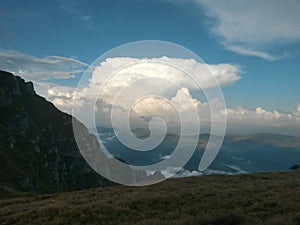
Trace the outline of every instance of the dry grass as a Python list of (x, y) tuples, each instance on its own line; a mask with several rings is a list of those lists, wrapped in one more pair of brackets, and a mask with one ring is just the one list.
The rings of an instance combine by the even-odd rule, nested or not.
[(233, 225), (242, 224), (247, 225), (254, 224), (279, 225), (300, 224), (300, 171), (294, 171), (283, 173), (268, 173), (228, 176), (218, 175), (203, 177), (194, 177), (168, 180), (160, 184), (144, 187), (128, 187), (120, 186), (108, 188), (101, 188), (75, 192), (10, 199), (0, 201), (0, 224), (71, 224), (138, 225), (167, 225), (171, 224), (184, 225), (199, 225), (203, 224), (218, 225)]

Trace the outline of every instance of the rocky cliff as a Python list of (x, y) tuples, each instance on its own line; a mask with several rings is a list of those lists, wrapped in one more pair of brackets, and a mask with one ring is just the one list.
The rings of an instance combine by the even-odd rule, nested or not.
[[(73, 190), (99, 186), (104, 186), (112, 184), (106, 180), (92, 170), (80, 154), (73, 135), (72, 124), (72, 117), (58, 110), (54, 105), (35, 93), (32, 82), (26, 82), (22, 79), (8, 72), (0, 71), (0, 185), (9, 187), (18, 190), (34, 192), (51, 192)], [(77, 121), (78, 124), (90, 139), (90, 141), (95, 141), (95, 136), (87, 134), (87, 130), (82, 124)]]

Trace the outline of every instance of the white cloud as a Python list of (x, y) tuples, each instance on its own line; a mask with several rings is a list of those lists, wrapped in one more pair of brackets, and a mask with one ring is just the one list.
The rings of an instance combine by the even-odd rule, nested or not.
[(294, 112), (293, 110), (293, 115), (296, 116), (300, 117), (300, 102), (295, 108)]
[[(179, 113), (197, 108), (200, 120), (202, 132), (208, 132), (210, 127), (210, 111), (209, 104), (219, 104), (218, 100), (212, 100), (210, 103), (201, 101), (192, 95), (193, 88), (197, 88), (188, 80), (184, 79), (185, 75), (172, 70), (168, 67), (153, 65), (141, 62), (126, 69), (119, 71), (114, 78), (107, 82), (102, 94), (98, 100), (96, 114), (99, 113), (104, 121), (103, 125), (110, 125), (105, 121), (110, 119), (111, 107), (116, 103), (113, 98), (117, 92), (121, 90), (128, 85), (133, 87), (126, 94), (118, 106), (121, 112), (131, 108), (134, 119), (139, 124), (144, 126), (153, 117), (163, 115), (165, 122), (171, 124), (176, 124), (177, 114), (173, 107), (175, 104)], [(261, 106), (253, 110), (242, 107), (228, 108), (224, 111), (217, 112), (221, 115), (227, 114), (228, 122), (228, 133), (274, 132), (298, 135), (300, 124), (300, 104), (298, 104), (293, 112), (287, 113), (276, 111), (268, 111)], [(70, 113), (72, 112), (73, 100), (77, 96), (76, 104), (82, 105), (82, 121), (85, 122), (84, 118), (86, 106), (94, 103), (90, 96), (97, 96), (101, 86), (105, 83), (107, 78), (122, 65), (139, 61), (139, 59), (129, 58), (112, 58), (107, 60), (97, 67), (90, 78), (88, 84), (85, 88), (79, 89), (75, 96), (76, 88), (63, 86), (45, 82), (36, 82), (35, 87), (38, 93), (46, 97), (56, 105), (60, 110)], [(233, 65), (227, 64), (219, 64), (217, 65), (206, 65), (210, 70), (215, 78), (223, 85), (227, 85), (233, 83), (239, 79), (239, 69)], [(164, 57), (163, 60), (168, 63), (176, 62), (176, 64), (188, 69), (195, 68), (194, 76), (198, 75), (205, 88), (211, 88), (213, 84), (209, 77), (210, 76), (201, 64), (192, 60), (186, 59), (172, 59)], [(162, 82), (154, 82), (148, 81), (142, 85), (138, 83), (134, 85), (130, 82), (137, 77), (141, 78), (153, 75), (153, 74), (159, 74), (160, 79), (164, 78), (184, 85), (172, 89), (172, 84), (169, 86)], [(138, 94), (142, 95), (152, 89), (157, 91), (157, 96), (164, 96), (165, 98), (159, 98), (152, 96), (142, 99), (132, 106), (130, 99), (135, 97)], [(191, 127), (196, 123), (192, 117), (188, 121)]]
[(171, 102), (175, 105), (177, 105), (179, 106), (178, 110), (181, 111), (187, 111), (190, 107), (195, 108), (197, 108), (200, 103), (201, 105), (201, 102), (196, 99), (194, 99), (187, 88), (182, 88), (178, 90), (175, 97), (171, 98)]
[[(192, 91), (199, 92), (199, 88), (196, 84), (195, 79), (201, 86), (202, 90), (214, 88), (218, 85), (228, 85), (233, 83), (240, 79), (240, 71), (238, 66), (227, 64), (220, 64), (212, 65), (198, 62), (193, 59), (173, 58), (164, 57), (147, 59), (129, 58), (108, 58), (95, 68), (88, 81), (88, 85), (77, 93), (77, 98), (83, 98), (86, 104), (93, 104), (93, 100), (98, 96), (98, 101), (97, 106), (98, 112), (101, 117), (98, 121), (102, 121), (109, 116), (111, 105), (117, 106), (120, 114), (131, 109), (135, 101), (140, 100), (134, 106), (133, 111), (136, 116), (136, 122), (141, 124), (141, 118), (148, 118), (163, 114), (168, 122), (173, 122), (177, 117), (176, 112), (170, 104), (179, 106), (180, 110), (185, 113), (192, 108), (197, 108), (196, 105), (200, 103), (191, 94)], [(156, 97), (149, 97), (140, 101), (141, 98), (150, 95), (164, 97), (165, 101)], [(116, 102), (116, 96), (118, 96), (118, 102)], [(83, 112), (87, 108), (82, 108)], [(193, 124), (194, 120), (189, 122)]]
[(262, 107), (257, 107), (256, 109), (252, 110), (243, 107), (231, 108), (227, 108), (225, 111), (228, 120), (227, 133), (251, 133), (260, 132), (277, 133), (293, 135), (300, 135), (299, 129), (300, 125), (300, 108), (296, 106), (294, 112), (280, 112), (275, 110), (270, 112)]
[[(196, 122), (196, 118), (194, 117), (193, 110), (198, 111), (200, 116), (199, 116), (201, 120), (205, 120), (206, 123), (208, 119), (210, 114), (208, 106), (206, 103), (203, 104), (198, 100), (192, 97), (192, 96), (187, 88), (180, 88), (176, 93), (174, 97), (169, 97), (169, 99), (163, 99), (152, 96), (145, 98), (138, 102), (132, 107), (132, 111), (134, 118), (131, 118), (133, 122), (138, 122), (141, 127), (148, 127), (148, 123), (152, 118), (157, 117), (161, 117), (165, 122), (167, 126), (171, 129), (173, 133), (179, 132), (181, 131), (177, 129), (180, 127), (180, 115), (184, 115), (186, 117), (185, 122), (188, 127), (195, 126)], [(203, 111), (205, 108), (205, 114)], [(200, 115), (200, 110), (202, 111)]]
[[(290, 43), (295, 43), (300, 41), (300, 31), (299, 27), (300, 15), (300, 1), (296, 0), (288, 0), (284, 1), (278, 0), (246, 0), (242, 1), (220, 0), (191, 0), (204, 7), (209, 17), (213, 19), (214, 23), (211, 28), (214, 33), (221, 38), (221, 42), (225, 47), (227, 49), (243, 55), (249, 55), (263, 58), (269, 60), (274, 60), (279, 57), (270, 53), (277, 49), (275, 47)], [(283, 53), (278, 54), (283, 55)]]
[(263, 52), (255, 50), (247, 49), (243, 47), (235, 45), (234, 45), (227, 43), (223, 43), (224, 47), (228, 50), (235, 52), (241, 55), (246, 55), (259, 57), (270, 61), (273, 61), (279, 58), (281, 58), (277, 56), (274, 56), (265, 52)]
[(254, 119), (258, 123), (260, 123), (260, 120), (264, 120), (268, 123), (271, 120), (287, 119), (294, 118), (300, 119), (300, 117), (297, 116), (290, 113), (284, 113), (276, 111), (277, 110), (272, 111), (268, 111), (262, 107), (258, 107), (254, 110), (250, 110), (242, 107), (236, 107), (238, 108), (230, 109), (226, 109), (225, 113), (228, 117), (229, 120), (231, 120), (247, 119), (251, 124)]
[(82, 73), (87, 66), (87, 64), (80, 61), (74, 58), (70, 58), (58, 56), (49, 56), (40, 58), (24, 54), (19, 52), (13, 51), (0, 51), (0, 69), (15, 73), (13, 74), (18, 75), (27, 80), (35, 81), (39, 81), (51, 79), (63, 79), (74, 78), (78, 74)]
[[(113, 100), (108, 97), (114, 96), (115, 92), (129, 85), (134, 79), (153, 78), (159, 78), (171, 81), (181, 86), (185, 86), (189, 89), (198, 89), (193, 79), (200, 83), (202, 89), (214, 87), (216, 86), (216, 79), (221, 86), (232, 84), (240, 79), (240, 71), (238, 66), (227, 64), (220, 64), (212, 65), (198, 62), (193, 59), (171, 58), (165, 57), (149, 59), (125, 58), (117, 58), (108, 58), (106, 61), (102, 62), (100, 66), (96, 67), (93, 75), (91, 78), (89, 88), (85, 90), (89, 93), (98, 91), (101, 85), (111, 74), (112, 72), (116, 71), (114, 77), (110, 77), (109, 81), (105, 85), (105, 87), (102, 91), (102, 95), (105, 96), (107, 102)], [(165, 83), (156, 83), (154, 85), (156, 91), (162, 94), (167, 91)], [(137, 86), (134, 92), (141, 92), (145, 91), (145, 86)], [(153, 85), (148, 79), (146, 84), (143, 85)], [(130, 64), (130, 66), (120, 69), (121, 67)], [(181, 71), (185, 71), (190, 74), (188, 75)]]

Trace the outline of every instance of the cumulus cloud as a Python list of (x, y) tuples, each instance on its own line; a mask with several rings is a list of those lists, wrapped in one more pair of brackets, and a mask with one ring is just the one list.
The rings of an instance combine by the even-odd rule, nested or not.
[(278, 55), (271, 54), (276, 46), (289, 43), (295, 43), (300, 41), (300, 31), (299, 26), (300, 16), (299, 12), (300, 8), (300, 2), (297, 0), (288, 0), (284, 1), (278, 0), (272, 1), (268, 0), (256, 1), (248, 0), (244, 1), (216, 0), (191, 0), (201, 5), (206, 11), (209, 17), (213, 19), (212, 31), (219, 37), (221, 42), (225, 47), (227, 49), (242, 55), (250, 55), (270, 60), (274, 60), (283, 55), (283, 53), (277, 54)]
[(271, 133), (277, 133), (300, 136), (299, 128), (300, 126), (300, 115), (299, 106), (296, 106), (294, 112), (280, 112), (275, 110), (271, 111), (266, 110), (262, 107), (258, 107), (253, 110), (242, 107), (232, 108), (227, 108), (223, 113), (227, 114), (228, 122), (227, 132), (232, 133), (237, 133), (235, 132), (244, 133), (266, 132)]
[[(274, 110), (270, 111), (262, 107), (258, 107), (252, 110), (242, 107), (230, 108), (226, 108), (225, 111), (220, 111), (216, 113), (217, 116), (226, 115), (227, 119), (227, 133), (235, 133), (241, 134), (266, 132), (269, 133), (278, 133), (290, 135), (300, 135), (299, 129), (300, 125), (300, 105), (298, 105), (293, 112), (281, 112)], [(178, 112), (180, 113), (185, 110), (189, 111), (190, 109), (195, 108), (197, 109), (198, 115), (200, 121), (202, 133), (210, 133), (211, 114), (210, 107), (213, 104), (220, 104), (218, 99), (216, 99), (210, 102), (202, 102), (192, 97), (188, 90), (184, 88), (177, 91), (176, 96), (170, 99), (170, 103), (178, 102), (182, 106), (178, 108)], [(153, 104), (143, 103), (137, 107), (139, 115), (149, 116), (147, 117), (162, 115), (162, 114), (167, 115), (168, 120), (166, 120), (167, 123), (175, 124), (177, 119), (176, 114), (168, 102), (150, 99), (149, 102)], [(196, 118), (190, 117), (189, 126), (196, 126), (195, 119)], [(152, 110), (148, 110), (150, 105)]]
[[(52, 102), (55, 106), (61, 110), (70, 114), (72, 113), (73, 101), (74, 94), (76, 90), (75, 89), (75, 88), (52, 84), (43, 84), (42, 90), (46, 90), (47, 92), (45, 95), (47, 100)], [(80, 101), (77, 101), (77, 104), (80, 104)]]
[[(200, 89), (212, 88), (217, 86), (218, 84), (222, 86), (231, 84), (240, 79), (240, 71), (238, 66), (229, 64), (220, 64), (212, 65), (198, 62), (193, 59), (171, 58), (165, 57), (149, 59), (127, 58), (117, 58), (108, 58), (97, 67), (96, 67), (90, 80), (87, 88), (83, 90), (82, 95), (91, 95), (97, 93), (104, 82), (106, 82), (101, 94), (107, 103), (111, 103), (116, 92), (128, 86), (134, 86), (133, 92), (131, 94), (142, 93), (146, 91), (150, 88), (155, 89), (155, 92), (159, 95), (163, 95), (172, 88), (170, 87), (178, 85), (187, 88), (191, 90), (200, 88), (195, 84), (195, 80), (201, 85)], [(144, 83), (136, 84), (131, 84), (131, 82), (138, 79), (140, 80), (147, 79)], [(158, 82), (155, 78), (169, 81), (169, 87), (167, 82)], [(128, 99), (133, 99), (129, 92), (127, 94)], [(153, 80), (149, 79), (147, 78), (153, 78)]]
[[(120, 114), (129, 110), (134, 106), (132, 112), (136, 117), (136, 121), (141, 122), (141, 118), (149, 118), (164, 114), (166, 120), (171, 122), (178, 118), (174, 109), (174, 105), (177, 105), (178, 111), (185, 113), (192, 108), (197, 108), (196, 104), (201, 104), (190, 94), (194, 91), (198, 92), (202, 90), (215, 88), (219, 86), (229, 85), (240, 79), (240, 71), (238, 66), (229, 64), (206, 64), (202, 62), (198, 62), (193, 59), (175, 58), (162, 57), (158, 58), (145, 59), (133, 58), (117, 57), (107, 59), (94, 68), (88, 81), (88, 85), (76, 93), (76, 98), (87, 98), (84, 102), (87, 104), (94, 104), (94, 99), (97, 98), (97, 112), (101, 115), (99, 121), (103, 121), (111, 111), (112, 106), (119, 111)], [(163, 97), (160, 100), (157, 96)], [(144, 98), (146, 95), (151, 97)], [(139, 103), (135, 104), (136, 100)], [(200, 87), (196, 85), (199, 83)]]
[(295, 108), (294, 112), (293, 110), (293, 115), (296, 116), (300, 117), (300, 104), (298, 104)]
[[(172, 133), (180, 133), (180, 129), (179, 129), (181, 125), (180, 116), (185, 116), (185, 123), (189, 128), (196, 125), (197, 117), (194, 116), (199, 115), (200, 120), (207, 122), (210, 114), (209, 108), (205, 107), (205, 116), (202, 110), (201, 117), (197, 110), (204, 109), (203, 105), (207, 105), (194, 98), (192, 96), (187, 88), (180, 88), (176, 93), (174, 97), (170, 97), (169, 99), (164, 99), (153, 96), (150, 96), (139, 101), (132, 107), (132, 118), (131, 116), (132, 123), (138, 122), (141, 127), (148, 128), (148, 123), (152, 118), (159, 117), (163, 119), (169, 129), (172, 130)], [(189, 132), (189, 129), (186, 131)]]
[(13, 51), (0, 51), (0, 69), (15, 73), (13, 74), (18, 75), (27, 80), (36, 81), (40, 81), (52, 79), (63, 79), (74, 78), (78, 74), (82, 73), (87, 66), (87, 64), (80, 61), (74, 58), (70, 58), (59, 56), (36, 57), (24, 54), (19, 52)]

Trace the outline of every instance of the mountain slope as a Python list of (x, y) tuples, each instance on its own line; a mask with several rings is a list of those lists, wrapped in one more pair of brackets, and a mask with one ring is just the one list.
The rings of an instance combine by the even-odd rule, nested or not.
[[(105, 186), (111, 183), (106, 180), (93, 171), (85, 161), (81, 155), (76, 144), (73, 134), (72, 125), (72, 117), (60, 111), (52, 104), (36, 94), (32, 82), (26, 82), (22, 79), (4, 71), (0, 71), (0, 185), (9, 187), (16, 190), (36, 192), (50, 192), (81, 189), (90, 187)], [(95, 140), (95, 136), (87, 134), (87, 129), (79, 122), (75, 120), (91, 141)]]

